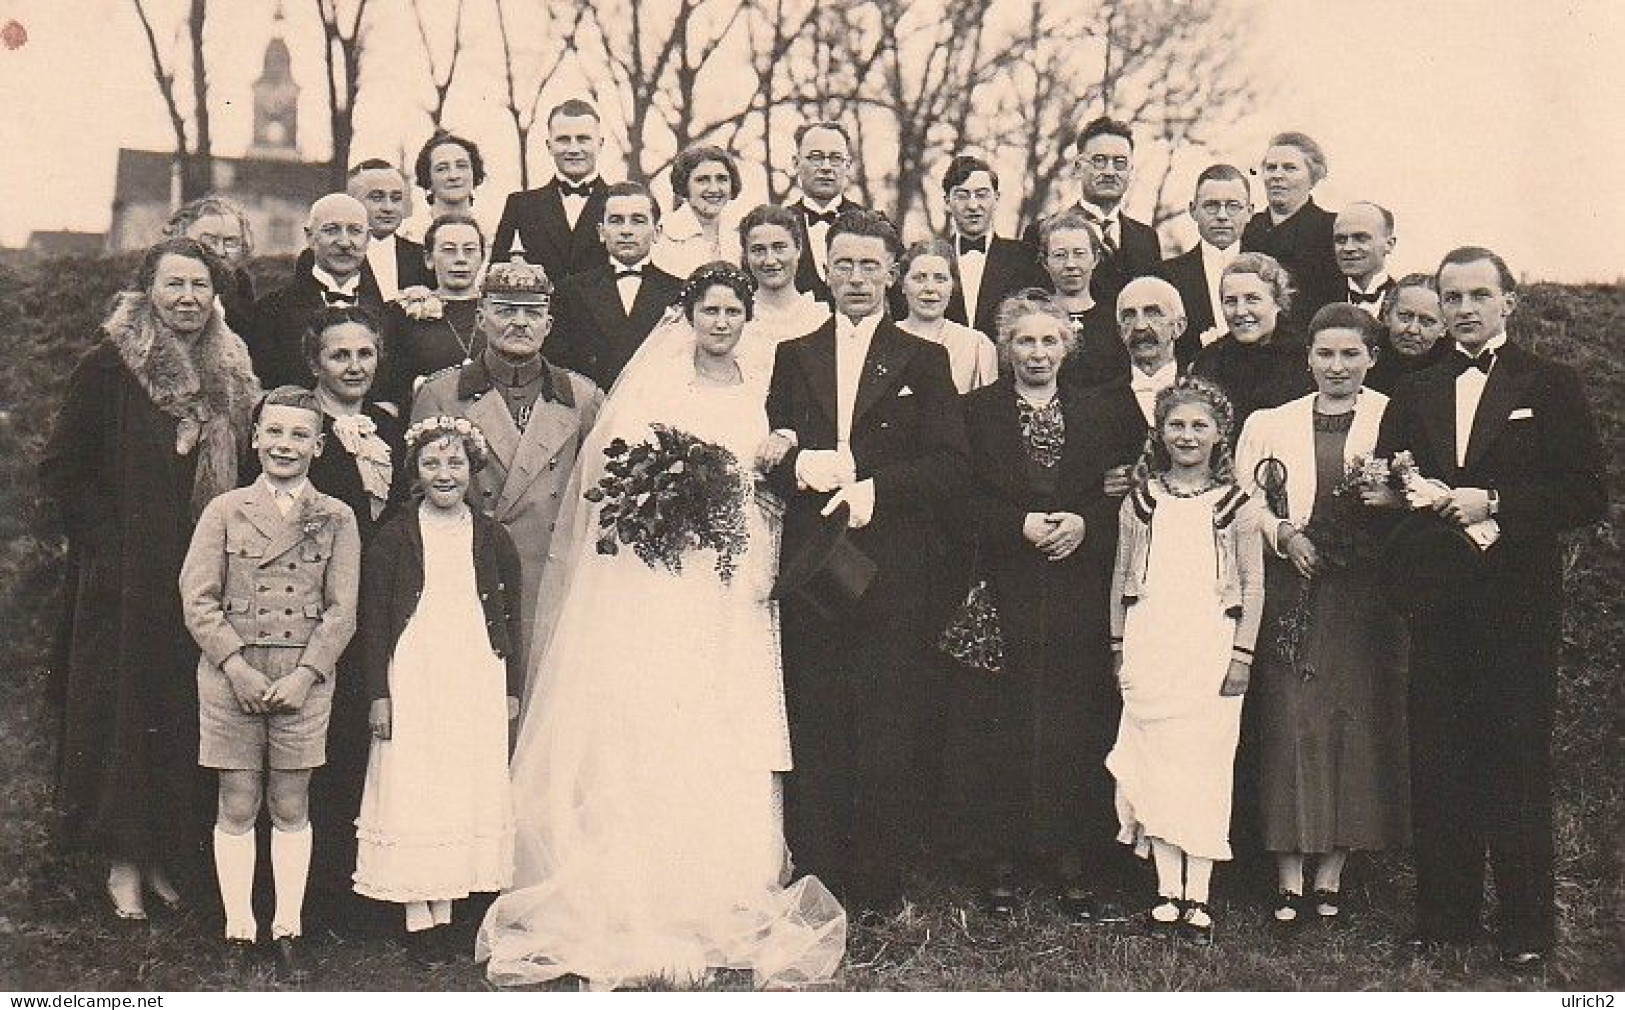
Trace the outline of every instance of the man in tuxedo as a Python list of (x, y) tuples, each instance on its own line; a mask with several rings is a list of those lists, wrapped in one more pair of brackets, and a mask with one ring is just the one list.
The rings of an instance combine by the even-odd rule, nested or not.
[[(1115, 305), (1116, 297), (1126, 283), (1136, 277), (1155, 274), (1161, 263), (1161, 243), (1153, 227), (1124, 214), (1122, 204), (1134, 172), (1134, 139), (1129, 124), (1102, 116), (1086, 124), (1077, 136), (1072, 171), (1082, 194), (1076, 206), (1098, 230), (1106, 253), (1092, 275), (1091, 291), (1096, 301), (1107, 306)], [(1039, 245), (1039, 222), (1035, 221), (1023, 235), (1023, 240), (1037, 249)]]
[(607, 186), (598, 233), (610, 256), (610, 262), (564, 278), (559, 287), (553, 357), (557, 363), (585, 374), (605, 390), (610, 389), (623, 368), (677, 298), (682, 281), (651, 264), (649, 256), (658, 233), (659, 209), (650, 191), (640, 183), (624, 182)]
[(954, 231), (953, 240), (960, 281), (946, 308), (946, 318), (970, 326), (990, 336), (995, 333), (998, 307), (1007, 295), (1026, 288), (1045, 286), (1047, 278), (1039, 268), (1036, 250), (1022, 241), (999, 237), (993, 233), (994, 216), (999, 198), (999, 178), (987, 161), (973, 155), (957, 155), (950, 163), (943, 177), (943, 189)]
[(288, 284), (268, 293), (255, 304), (250, 332), (244, 336), (257, 374), (265, 389), (287, 384), (308, 386), (313, 378), (302, 352), (302, 335), (312, 311), (323, 306), (364, 306), (382, 320), (385, 305), (374, 280), (364, 270), (370, 234), (368, 210), (360, 201), (345, 193), (332, 193), (318, 199), (311, 207), (304, 228), (311, 260), (310, 270), (296, 273)]
[(1334, 219), (1332, 237), (1337, 263), (1346, 280), (1345, 296), (1348, 302), (1362, 308), (1375, 318), (1379, 318), (1383, 299), (1394, 282), (1386, 270), (1387, 259), (1396, 245), (1393, 213), (1378, 204), (1362, 201), (1349, 204)]
[(832, 301), (827, 278), (826, 250), (828, 230), (838, 213), (861, 209), (861, 205), (846, 198), (844, 193), (856, 168), (849, 134), (841, 123), (830, 121), (812, 121), (802, 125), (795, 133), (796, 151), (793, 164), (798, 190), (785, 204), (800, 215), (806, 237), (796, 279), (796, 290), (813, 293), (816, 298), (827, 303)]
[(348, 194), (360, 201), (367, 210), (370, 236), (363, 270), (371, 275), (383, 301), (393, 301), (402, 289), (414, 286), (435, 287), (435, 277), (426, 260), (423, 246), (399, 234), (398, 230), (410, 212), (410, 188), (403, 173), (383, 159), (366, 159), (352, 168), (347, 186)]
[(1469, 942), (1478, 934), (1486, 848), (1500, 900), (1499, 941), (1504, 964), (1515, 970), (1537, 970), (1549, 958), (1554, 936), (1551, 746), (1563, 592), (1559, 534), (1597, 521), (1607, 510), (1602, 454), (1590, 408), (1574, 370), (1508, 342), (1505, 326), (1517, 303), (1516, 282), (1503, 260), (1488, 249), (1464, 246), (1445, 255), (1436, 277), (1453, 353), (1444, 362), (1400, 380), (1382, 420), (1375, 453), (1412, 452), (1421, 475), (1437, 483), (1410, 497), (1415, 509), (1389, 540), (1389, 563), (1404, 574), (1389, 581), (1406, 603), (1411, 631), (1410, 733), (1413, 835), (1417, 885), (1417, 947)]
[(1198, 227), (1199, 241), (1191, 250), (1163, 262), (1160, 274), (1176, 289), (1188, 319), (1174, 351), (1181, 367), (1187, 369), (1201, 349), (1224, 335), (1227, 330), (1219, 300), (1219, 281), (1225, 267), (1240, 253), (1241, 232), (1251, 213), (1250, 187), (1246, 175), (1231, 164), (1215, 164), (1205, 169), (1198, 178), (1188, 211)]
[(1346, 301), (1346, 284), (1331, 245), (1334, 214), (1319, 207), (1312, 198), (1312, 190), (1327, 174), (1327, 159), (1320, 145), (1306, 134), (1290, 131), (1273, 136), (1266, 151), (1262, 168), (1267, 206), (1249, 220), (1242, 234), (1242, 252), (1262, 252), (1276, 259), (1290, 273), (1296, 292), (1292, 300), (1291, 319), (1299, 332), (1305, 331), (1315, 312), (1331, 302)]
[(554, 178), (539, 188), (512, 193), (507, 199), (492, 244), (492, 262), (507, 262), (516, 252), (529, 262), (541, 265), (555, 282), (588, 269), (605, 265), (608, 258), (598, 233), (608, 186), (598, 174), (598, 161), (603, 145), (600, 117), (594, 107), (582, 99), (569, 99), (552, 108), (547, 119), (547, 148), (556, 168)]
[(584, 434), (591, 429), (603, 401), (603, 393), (589, 381), (542, 356), (542, 348), (553, 328), (550, 313), (553, 285), (541, 268), (521, 262), (492, 263), (483, 281), (475, 321), (484, 349), (473, 360), (438, 372), (426, 381), (413, 401), (412, 420), (444, 415), (465, 417), (479, 426), (491, 451), (484, 467), (472, 476), (468, 503), (500, 522), (512, 536), (521, 561), (521, 631), (518, 648), (530, 647), (538, 592), (563, 494), (568, 484)]
[(1180, 292), (1169, 282), (1155, 276), (1131, 280), (1119, 295), (1117, 303), (1117, 318), (1121, 339), (1129, 354), (1131, 365), (1129, 385), (1147, 429), (1153, 422), (1156, 397), (1162, 390), (1171, 386), (1189, 366), (1177, 360), (1177, 345), (1187, 330), (1186, 314)]
[(776, 437), (792, 445), (771, 476), (787, 502), (782, 557), (789, 560), (829, 516), (847, 508), (848, 535), (878, 567), (868, 591), (839, 618), (827, 618), (803, 598), (783, 600), (783, 652), (795, 768), (787, 821), (789, 843), (799, 872), (814, 875), (846, 900), (848, 910), (888, 910), (901, 898), (903, 861), (914, 831), (911, 802), (921, 713), (935, 688), (928, 650), (934, 581), (948, 546), (940, 510), (961, 489), (968, 458), (967, 435), (944, 348), (901, 331), (886, 314), (886, 288), (895, 282), (901, 240), (883, 215), (861, 210), (840, 214), (829, 231), (827, 254), (836, 315), (812, 334), (779, 345), (766, 410)]

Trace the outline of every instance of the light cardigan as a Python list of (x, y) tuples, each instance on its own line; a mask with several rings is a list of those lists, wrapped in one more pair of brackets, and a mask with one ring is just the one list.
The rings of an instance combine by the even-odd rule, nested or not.
[(685, 202), (661, 220), (661, 233), (651, 252), (651, 263), (680, 280), (686, 280), (698, 266), (720, 259), (737, 265), (742, 262), (742, 249), (737, 229), (742, 216), (735, 210), (733, 201), (720, 214), (717, 237), (719, 248), (714, 248), (705, 236), (703, 227), (691, 204)]
[[(1308, 521), (1317, 495), (1314, 419), (1314, 405), (1317, 394), (1309, 394), (1277, 407), (1257, 410), (1246, 420), (1236, 451), (1236, 473), (1239, 485), (1274, 519), (1263, 522), (1263, 535), (1270, 548), (1281, 556), (1284, 545), (1278, 541), (1282, 524), (1287, 521), (1300, 531)], [(1357, 397), (1352, 424), (1344, 448), (1345, 465), (1358, 456), (1371, 456), (1389, 397), (1372, 389), (1362, 389)], [(1259, 462), (1273, 457), (1285, 466), (1287, 515), (1279, 515), (1270, 510), (1268, 499), (1256, 478)]]
[[(1259, 526), (1263, 511), (1237, 487), (1232, 486), (1213, 503), (1213, 521), (1217, 566), (1214, 574), (1220, 609), (1237, 622), (1232, 643), (1232, 659), (1251, 665), (1264, 601), (1264, 568)], [(1127, 609), (1146, 596), (1144, 581), (1153, 548), (1152, 523), (1161, 487), (1153, 482), (1138, 484), (1123, 502), (1119, 514), (1119, 538), (1111, 592), (1111, 649), (1121, 654)], [(1207, 574), (1193, 571), (1190, 576), (1197, 579)]]

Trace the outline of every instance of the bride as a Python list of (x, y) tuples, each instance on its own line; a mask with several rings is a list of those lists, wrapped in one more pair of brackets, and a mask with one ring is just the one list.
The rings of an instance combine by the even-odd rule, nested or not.
[[(511, 770), (517, 829), (515, 886), (492, 906), (479, 932), (476, 953), (497, 985), (530, 984), (572, 974), (606, 990), (651, 979), (696, 985), (714, 968), (750, 969), (757, 987), (781, 987), (830, 977), (845, 951), (846, 913), (816, 878), (804, 877), (788, 888), (778, 775), (791, 767), (775, 615), (768, 597), (777, 568), (777, 519), (754, 497), (752, 469), (769, 467), (789, 448), (768, 434), (764, 405), (768, 377), (760, 365), (741, 366), (733, 353), (753, 306), (752, 282), (739, 268), (719, 261), (697, 269), (681, 292), (683, 315), (657, 328), (624, 371), (583, 449), (568, 497), (577, 514), (559, 524), (554, 556), (540, 594), (528, 694)], [(740, 460), (749, 540), (730, 581), (718, 577), (710, 556), (690, 552), (680, 575), (647, 566), (632, 550), (605, 556), (596, 551), (597, 510), (580, 496), (604, 474), (604, 447), (615, 439), (646, 441), (657, 421), (730, 449)]]

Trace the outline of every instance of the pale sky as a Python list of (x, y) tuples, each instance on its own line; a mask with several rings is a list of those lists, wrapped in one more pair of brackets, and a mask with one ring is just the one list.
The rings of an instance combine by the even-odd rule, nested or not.
[[(1250, 58), (1260, 97), (1254, 114), (1215, 155), (1247, 168), (1257, 163), (1265, 136), (1279, 129), (1301, 129), (1318, 138), (1329, 154), (1332, 174), (1317, 191), (1317, 202), (1334, 209), (1353, 199), (1376, 199), (1395, 211), (1399, 223), (1394, 272), (1429, 268), (1453, 244), (1485, 244), (1505, 253), (1516, 272), (1535, 279), (1615, 281), (1625, 276), (1625, 6), (1606, 0), (1528, 3), (1516, 0), (1365, 0), (1358, 4), (1295, 0), (1234, 0), (1255, 34)], [(168, 150), (171, 135), (129, 0), (0, 0), (0, 22), (14, 18), (28, 27), (30, 41), (16, 52), (0, 48), (0, 151), (0, 244), (19, 245), (35, 229), (105, 230), (109, 222), (116, 152), (120, 146)], [(379, 52), (404, 52), (395, 64), (369, 66), (358, 111), (357, 151), (393, 158), (414, 153), (429, 124), (420, 106), (428, 100), (415, 34), (405, 0), (377, 0), (374, 7), (398, 16), (375, 43)], [(234, 0), (213, 6), (220, 29), (210, 37), (214, 94), (228, 102), (215, 113), (216, 152), (238, 154), (249, 138), (249, 84), (259, 73), (272, 0)], [(480, 141), (491, 165), (480, 208), (494, 213), (518, 180), (511, 135), (489, 75), (454, 93), (449, 119)], [(325, 110), (318, 29), (308, 5), (294, 0), (287, 32), (302, 92), (300, 145), (310, 159), (325, 156)], [(179, 0), (150, 0), (157, 17), (174, 24)], [(1131, 192), (1130, 209), (1145, 212), (1150, 185)], [(469, 8), (490, 22), (489, 4), (476, 2)]]

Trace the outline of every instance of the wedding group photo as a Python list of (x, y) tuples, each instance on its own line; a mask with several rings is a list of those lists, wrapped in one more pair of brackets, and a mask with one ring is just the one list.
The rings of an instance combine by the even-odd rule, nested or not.
[(21, 992), (781, 991), (1604, 991), (1625, 987), (1625, 617), (1619, 445), (1625, 420), (1625, 131), (1616, 127), (1625, 14), (1605, 0), (1569, 4), (1083, 0), (0, 0), (0, 147), (0, 647), (0, 988)]

